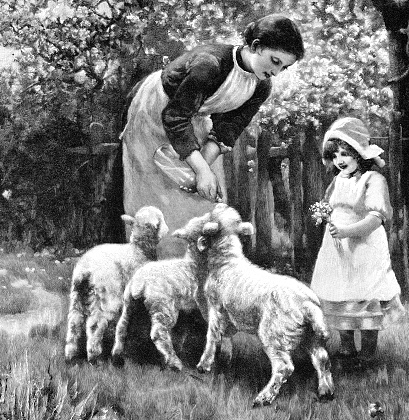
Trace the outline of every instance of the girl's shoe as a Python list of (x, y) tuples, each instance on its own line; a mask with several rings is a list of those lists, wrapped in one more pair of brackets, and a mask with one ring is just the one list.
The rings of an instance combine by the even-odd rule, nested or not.
[(340, 349), (342, 350), (339, 350), (332, 356), (336, 359), (341, 360), (345, 360), (355, 358), (358, 356), (358, 352), (356, 350), (354, 351), (347, 351)]
[(357, 351), (348, 352), (346, 351), (340, 350), (334, 354), (333, 357), (335, 362), (334, 365), (335, 365), (340, 369), (344, 371), (349, 372), (353, 371), (355, 368), (358, 355)]
[(363, 371), (373, 369), (377, 366), (376, 365), (377, 360), (374, 355), (370, 356), (366, 356), (360, 353), (359, 352), (357, 359), (357, 369)]

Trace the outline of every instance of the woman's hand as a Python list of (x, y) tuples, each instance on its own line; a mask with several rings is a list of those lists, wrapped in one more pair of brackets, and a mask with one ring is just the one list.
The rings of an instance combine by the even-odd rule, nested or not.
[(202, 155), (199, 151), (195, 150), (186, 158), (186, 162), (191, 166), (196, 175), (196, 188), (199, 195), (204, 198), (210, 201), (215, 202), (220, 200), (223, 196), (219, 182), (216, 176), (212, 171), (210, 167)]
[(218, 179), (216, 175), (212, 172), (210, 168), (207, 170), (202, 170), (196, 173), (196, 188), (199, 195), (204, 198), (215, 203), (219, 197), (222, 198), (222, 194)]

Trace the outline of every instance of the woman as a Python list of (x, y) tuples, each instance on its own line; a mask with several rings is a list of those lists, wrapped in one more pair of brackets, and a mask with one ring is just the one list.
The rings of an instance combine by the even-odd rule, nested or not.
[[(142, 205), (155, 205), (162, 210), (171, 232), (185, 224), (187, 220), (210, 210), (213, 202), (225, 195), (222, 159), (216, 159), (232, 148), (236, 140), (270, 94), (271, 86), (270, 77), (277, 75), (303, 57), (304, 53), (303, 41), (296, 25), (288, 18), (278, 15), (269, 15), (249, 24), (244, 33), (245, 46), (222, 45), (218, 44), (199, 46), (185, 53), (173, 61), (163, 70), (155, 72), (138, 84), (128, 114), (128, 122), (121, 136), (123, 140), (124, 190), (124, 205), (126, 214), (134, 214)], [(197, 194), (191, 194), (181, 190), (160, 172), (153, 159), (156, 150), (165, 143), (171, 145), (180, 160), (184, 161), (194, 170)], [(184, 251), (184, 244), (177, 244), (176, 239), (168, 237), (162, 240), (159, 252), (162, 257), (182, 255)]]

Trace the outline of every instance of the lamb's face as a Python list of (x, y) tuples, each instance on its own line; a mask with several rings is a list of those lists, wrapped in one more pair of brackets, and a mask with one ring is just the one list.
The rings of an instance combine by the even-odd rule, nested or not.
[(214, 209), (211, 213), (211, 221), (206, 225), (204, 229), (204, 233), (213, 236), (219, 232), (220, 232), (224, 235), (229, 235), (233, 234), (237, 235), (241, 234), (248, 235), (252, 235), (254, 231), (253, 226), (247, 222), (243, 222), (241, 217), (239, 213), (232, 207), (230, 207), (225, 204), (221, 203), (216, 205)]
[(185, 226), (173, 232), (172, 235), (179, 238), (183, 239), (191, 243), (196, 243), (202, 234), (203, 228), (206, 223), (210, 220), (210, 213), (207, 213), (202, 216), (193, 218), (187, 222)]
[(135, 240), (153, 236), (156, 237), (158, 242), (170, 231), (164, 219), (163, 213), (157, 208), (153, 206), (145, 206), (136, 212), (135, 216), (123, 215), (121, 216), (125, 223), (131, 224), (132, 228), (130, 241), (135, 243)]

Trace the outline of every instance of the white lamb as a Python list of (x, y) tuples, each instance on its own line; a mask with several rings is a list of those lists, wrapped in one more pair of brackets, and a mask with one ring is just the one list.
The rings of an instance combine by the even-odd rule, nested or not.
[(192, 219), (182, 228), (172, 234), (187, 241), (188, 245), (184, 258), (163, 260), (148, 263), (136, 271), (131, 280), (125, 288), (122, 314), (117, 324), (114, 347), (112, 352), (113, 362), (117, 365), (123, 365), (123, 355), (129, 324), (134, 316), (138, 316), (134, 311), (138, 299), (142, 299), (151, 319), (151, 331), (150, 336), (159, 352), (163, 355), (165, 363), (168, 367), (177, 370), (182, 370), (182, 362), (176, 354), (171, 340), (171, 330), (176, 324), (180, 311), (190, 311), (198, 307), (207, 316), (207, 308), (206, 299), (203, 293), (203, 289), (207, 274), (207, 253), (203, 251), (204, 247), (198, 240), (202, 235), (202, 230), (210, 215), (209, 213)]
[(88, 362), (95, 363), (103, 352), (103, 340), (108, 328), (113, 329), (121, 311), (123, 291), (127, 283), (138, 268), (149, 261), (156, 259), (156, 247), (161, 238), (169, 232), (161, 211), (155, 207), (149, 206), (140, 209), (134, 216), (122, 215), (122, 220), (131, 226), (130, 242), (126, 244), (102, 244), (94, 247), (88, 251), (81, 257), (73, 270), (65, 351), (65, 359), (69, 362), (82, 356), (85, 338)]
[(318, 393), (321, 398), (332, 398), (334, 389), (329, 358), (324, 346), (328, 333), (318, 299), (309, 287), (291, 277), (273, 274), (254, 265), (244, 256), (238, 234), (251, 234), (253, 230), (251, 223), (244, 223), (236, 210), (224, 204), (217, 204), (211, 215), (211, 220), (203, 227), (203, 233), (209, 245), (208, 256), (209, 277), (206, 283), (205, 290), (209, 305), (207, 342), (205, 350), (197, 367), (202, 372), (210, 370), (214, 360), (216, 346), (220, 341), (222, 336), (242, 331), (252, 334), (257, 334), (271, 363), (272, 373), (270, 381), (254, 400), (254, 406), (270, 405), (277, 395), (281, 386), (293, 372), (294, 368), (291, 355), (300, 346), (308, 352), (318, 375)]

